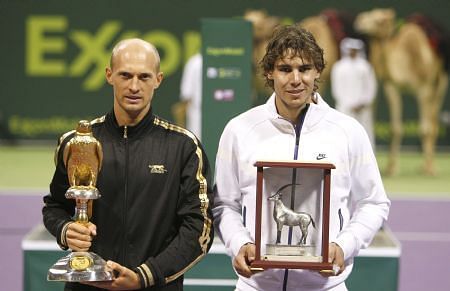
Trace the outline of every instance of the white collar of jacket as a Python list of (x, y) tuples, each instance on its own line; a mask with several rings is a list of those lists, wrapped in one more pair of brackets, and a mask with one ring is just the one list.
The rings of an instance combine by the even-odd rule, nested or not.
[[(317, 91), (314, 96), (317, 102), (317, 103), (311, 102), (309, 108), (305, 118), (304, 123), (302, 127), (302, 132), (307, 132), (313, 129), (314, 126), (320, 122), (327, 113), (330, 107), (324, 100)], [(287, 128), (291, 129), (293, 127), (286, 127), (286, 123), (287, 124), (291, 125), (291, 123), (283, 117), (279, 115), (275, 104), (275, 91), (270, 97), (264, 106), (265, 106), (269, 114), (271, 120), (275, 126), (281, 130)]]

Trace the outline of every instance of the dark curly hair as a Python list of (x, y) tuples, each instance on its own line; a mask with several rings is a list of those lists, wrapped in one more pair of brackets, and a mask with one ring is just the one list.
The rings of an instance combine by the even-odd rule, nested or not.
[[(294, 56), (298, 56), (303, 59), (312, 61), (317, 71), (322, 72), (325, 67), (325, 64), (323, 54), (323, 49), (319, 46), (311, 33), (297, 25), (290, 25), (288, 26), (281, 26), (276, 28), (266, 48), (266, 53), (260, 63), (261, 68), (266, 81), (266, 85), (273, 89), (274, 89), (274, 82), (268, 78), (268, 74), (272, 72), (276, 61), (292, 51)], [(314, 88), (315, 92), (318, 88), (317, 83), (315, 81)]]

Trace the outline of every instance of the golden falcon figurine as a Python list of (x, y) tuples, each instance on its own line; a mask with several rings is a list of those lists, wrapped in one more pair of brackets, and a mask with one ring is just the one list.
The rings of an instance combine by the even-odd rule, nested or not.
[(101, 168), (103, 157), (103, 153), (101, 143), (93, 136), (90, 122), (82, 119), (77, 126), (75, 135), (67, 144), (64, 149), (63, 160), (66, 167), (71, 188), (95, 188), (98, 174)]

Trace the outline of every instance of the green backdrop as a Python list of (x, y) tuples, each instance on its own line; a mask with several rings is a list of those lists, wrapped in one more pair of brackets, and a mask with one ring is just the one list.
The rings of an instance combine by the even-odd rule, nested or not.
[[(104, 82), (104, 70), (107, 65), (111, 48), (119, 39), (127, 37), (141, 37), (154, 43), (161, 53), (162, 61), (161, 65), (166, 77), (154, 100), (154, 110), (158, 114), (172, 121), (170, 108), (179, 98), (179, 89), (181, 73), (185, 61), (200, 48), (200, 18), (239, 17), (248, 9), (265, 9), (269, 14), (283, 17), (288, 22), (298, 21), (308, 16), (316, 15), (326, 8), (333, 8), (354, 13), (378, 7), (394, 7), (400, 19), (418, 11), (425, 14), (449, 28), (450, 24), (450, 2), (446, 0), (353, 1), (349, 0), (333, 1), (329, 0), (315, 1), (281, 0), (277, 1), (235, 0), (224, 1), (188, 0), (155, 1), (137, 0), (130, 1), (100, 0), (95, 1), (83, 0), (71, 1), (67, 0), (0, 0), (0, 139), (54, 139), (62, 133), (73, 128), (79, 119), (97, 117), (112, 108), (112, 89)], [(405, 144), (417, 144), (416, 102), (411, 97), (405, 96), (406, 111), (404, 118), (408, 123)], [(378, 143), (386, 143), (387, 112), (384, 98), (379, 98), (377, 113)], [(442, 129), (438, 144), (450, 146), (450, 131), (448, 123)], [(450, 114), (450, 93), (448, 93), (443, 110)], [(327, 92), (324, 99), (332, 101)]]

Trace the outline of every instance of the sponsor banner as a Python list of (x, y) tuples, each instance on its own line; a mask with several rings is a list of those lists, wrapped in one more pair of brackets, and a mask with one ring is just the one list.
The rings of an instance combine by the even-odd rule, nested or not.
[(235, 116), (250, 108), (251, 104), (251, 85), (252, 69), (251, 65), (252, 47), (252, 26), (250, 22), (238, 19), (202, 19), (202, 38), (203, 42), (202, 51), (203, 60), (202, 95), (202, 139), (213, 170), (215, 157), (220, 136), (227, 122)]

